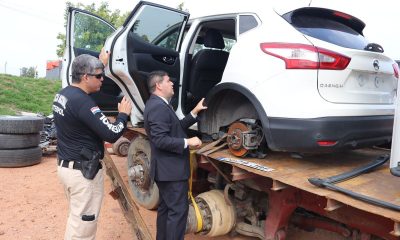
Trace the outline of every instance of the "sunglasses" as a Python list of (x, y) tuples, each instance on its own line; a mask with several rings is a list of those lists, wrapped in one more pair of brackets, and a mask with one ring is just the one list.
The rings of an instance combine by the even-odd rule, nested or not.
[(104, 72), (102, 73), (97, 74), (83, 73), (79, 73), (77, 74), (85, 75), (85, 74), (90, 76), (94, 76), (95, 78), (100, 79), (103, 77), (104, 77)]
[(87, 73), (87, 75), (92, 76), (93, 76), (98, 79), (102, 79), (100, 78), (104, 77), (104, 73), (95, 74), (91, 74)]

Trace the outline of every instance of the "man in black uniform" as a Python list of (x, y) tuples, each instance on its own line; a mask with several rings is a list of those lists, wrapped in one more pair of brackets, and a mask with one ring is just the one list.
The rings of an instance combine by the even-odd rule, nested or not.
[(69, 205), (69, 213), (64, 240), (81, 239), (90, 240), (95, 239), (98, 218), (103, 197), (103, 172), (100, 160), (104, 155), (104, 145), (103, 141), (114, 142), (123, 134), (132, 105), (125, 97), (118, 106), (119, 113), (115, 122), (111, 123), (88, 94), (99, 91), (102, 84), (104, 66), (108, 61), (108, 53), (101, 51), (100, 60), (92, 56), (84, 54), (76, 57), (72, 65), (72, 84), (63, 89), (55, 96), (53, 104), (53, 111), (57, 133), (58, 143), (58, 176), (63, 185)]

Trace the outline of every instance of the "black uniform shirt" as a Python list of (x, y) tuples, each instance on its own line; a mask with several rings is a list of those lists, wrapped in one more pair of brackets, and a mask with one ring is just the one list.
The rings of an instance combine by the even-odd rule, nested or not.
[(123, 113), (119, 113), (113, 125), (97, 106), (93, 99), (80, 88), (72, 86), (68, 86), (57, 93), (54, 99), (52, 108), (57, 132), (58, 158), (62, 160), (71, 161), (77, 160), (82, 162), (83, 158), (79, 155), (83, 147), (93, 151), (100, 151), (102, 159), (104, 156), (104, 148), (103, 141), (114, 142), (122, 135), (127, 121), (128, 116)]

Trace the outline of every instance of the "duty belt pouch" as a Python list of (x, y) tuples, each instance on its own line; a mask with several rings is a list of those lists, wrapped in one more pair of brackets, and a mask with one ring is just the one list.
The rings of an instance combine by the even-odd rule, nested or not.
[(84, 148), (83, 148), (80, 153), (80, 154), (85, 160), (86, 161), (82, 161), (82, 166), (81, 171), (84, 177), (91, 180), (95, 178), (96, 175), (100, 168), (99, 169), (100, 159), (100, 153), (91, 151), (91, 150)]

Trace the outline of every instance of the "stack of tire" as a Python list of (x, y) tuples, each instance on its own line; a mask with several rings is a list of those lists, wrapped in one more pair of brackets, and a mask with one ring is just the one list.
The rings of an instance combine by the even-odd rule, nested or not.
[(29, 166), (40, 163), (42, 156), (42, 149), (38, 146), (40, 142), (40, 132), (43, 128), (44, 119), (42, 117), (30, 116), (0, 116), (0, 167), (20, 167)]

